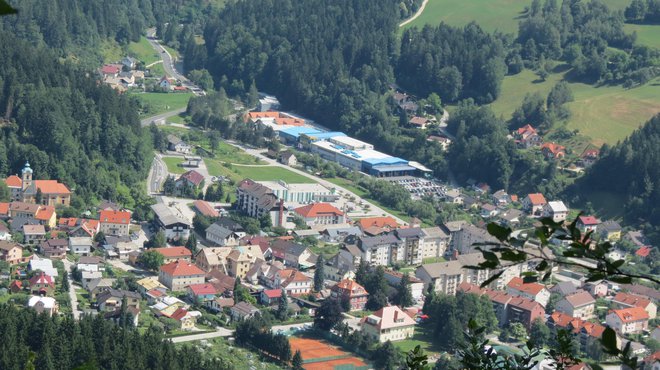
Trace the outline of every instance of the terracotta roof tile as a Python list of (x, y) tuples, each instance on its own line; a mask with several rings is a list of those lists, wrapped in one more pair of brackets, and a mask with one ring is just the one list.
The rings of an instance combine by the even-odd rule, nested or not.
[(15, 175), (10, 175), (5, 181), (7, 186), (10, 187), (18, 187), (18, 188), (22, 187), (22, 182), (21, 178)]
[(528, 196), (530, 200), (533, 205), (545, 205), (547, 202), (542, 193), (534, 193), (532, 194), (528, 194)]
[(590, 226), (593, 225), (597, 225), (601, 222), (595, 217), (591, 216), (580, 216), (579, 219), (580, 223), (584, 224), (582, 225), (586, 225)]
[(161, 266), (161, 271), (168, 275), (175, 276), (179, 276), (200, 275), (204, 276), (205, 272), (200, 269), (195, 265), (182, 261), (177, 261)]
[(613, 302), (619, 303), (628, 306), (640, 307), (645, 308), (651, 303), (650, 299), (646, 297), (627, 293), (620, 292), (613, 298)]
[(385, 227), (396, 228), (400, 226), (393, 217), (371, 217), (359, 219), (357, 222), (358, 226), (363, 230), (372, 227), (376, 227), (381, 228)]
[(61, 183), (56, 180), (35, 180), (34, 182), (36, 187), (44, 194), (69, 194), (71, 193), (67, 186)]
[(330, 215), (337, 216), (341, 216), (345, 214), (335, 207), (330, 204), (326, 203), (315, 203), (313, 204), (309, 204), (302, 207), (296, 208), (294, 211), (302, 216), (307, 218), (325, 216)]
[(120, 211), (101, 211), (99, 215), (99, 221), (103, 223), (124, 224), (129, 224), (131, 216), (130, 212)]
[(523, 279), (519, 277), (515, 277), (506, 285), (509, 287), (516, 290), (530, 294), (535, 296), (545, 289), (545, 287), (543, 284), (535, 283), (524, 283)]
[(217, 292), (215, 288), (212, 284), (206, 283), (202, 284), (193, 284), (188, 286), (188, 287), (192, 292), (195, 296), (204, 295), (213, 295), (217, 294)]
[(620, 320), (624, 323), (637, 322), (635, 321), (649, 320), (649, 315), (643, 308), (639, 307), (633, 307), (629, 308), (621, 309), (610, 311), (617, 315)]
[(180, 247), (174, 247), (154, 248), (153, 250), (161, 254), (166, 258), (187, 257), (191, 257), (192, 255), (191, 251), (184, 247), (178, 246)]

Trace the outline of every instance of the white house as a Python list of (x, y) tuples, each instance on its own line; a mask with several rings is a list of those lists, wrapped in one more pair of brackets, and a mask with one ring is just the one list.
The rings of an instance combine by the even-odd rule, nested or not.
[(370, 336), (375, 340), (381, 343), (406, 339), (411, 338), (414, 334), (415, 321), (405, 312), (400, 308), (396, 306), (387, 306), (364, 318), (361, 322), (362, 332)]
[(554, 222), (561, 222), (565, 221), (568, 215), (568, 209), (565, 204), (561, 201), (549, 201), (543, 208), (543, 217), (548, 217), (552, 218)]
[(208, 227), (205, 231), (207, 240), (217, 245), (222, 246), (237, 246), (239, 243), (240, 236), (236, 233), (216, 223), (214, 223)]
[(69, 237), (69, 251), (72, 253), (84, 256), (91, 255), (93, 242), (91, 237)]

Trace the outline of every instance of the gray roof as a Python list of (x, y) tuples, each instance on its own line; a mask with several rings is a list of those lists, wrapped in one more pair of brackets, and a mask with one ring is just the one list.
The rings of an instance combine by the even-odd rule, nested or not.
[(215, 224), (219, 225), (225, 228), (235, 232), (243, 232), (244, 230), (243, 226), (237, 222), (228, 217), (221, 217), (216, 220)]
[(445, 223), (445, 227), (451, 232), (456, 232), (461, 230), (467, 223), (466, 221), (462, 220), (458, 221), (453, 221)]
[(441, 227), (435, 226), (437, 227), (423, 228), (422, 230), (424, 233), (426, 238), (448, 238), (449, 236)]
[(190, 226), (190, 223), (174, 214), (165, 204), (159, 203), (151, 206), (151, 208), (154, 212), (157, 218), (165, 225), (170, 225), (178, 223), (182, 223)]
[(370, 248), (382, 245), (386, 245), (399, 244), (400, 240), (392, 233), (386, 233), (388, 234), (383, 234), (376, 236), (367, 237), (363, 237), (359, 238), (359, 243), (361, 248)]
[(339, 236), (346, 235), (359, 235), (363, 234), (359, 227), (355, 226), (350, 226), (352, 227), (338, 228), (327, 228), (327, 229), (323, 231), (331, 238), (335, 238)]
[(167, 137), (168, 142), (172, 145), (176, 145), (182, 142), (182, 139), (172, 134), (168, 134)]
[(603, 231), (614, 232), (623, 230), (622, 229), (622, 228), (616, 221), (608, 220), (598, 225), (598, 230)]
[(125, 296), (128, 298), (138, 299), (142, 298), (141, 297), (140, 293), (123, 290), (110, 289), (102, 293), (96, 298), (99, 303), (103, 302), (112, 297), (121, 299)]
[(482, 253), (469, 253), (467, 254), (462, 254), (457, 256), (457, 261), (463, 266), (475, 266), (484, 261), (485, 261), (484, 257), (483, 257)]
[(551, 288), (550, 289), (551, 292), (554, 292), (560, 294), (564, 296), (571, 294), (577, 291), (577, 285), (569, 281), (564, 281), (558, 283)]
[(232, 307), (231, 308), (232, 311), (235, 311), (241, 314), (246, 315), (253, 313), (260, 312), (260, 310), (254, 306), (249, 303), (243, 301), (238, 303)]
[(423, 270), (426, 274), (432, 278), (437, 278), (444, 275), (457, 275), (462, 273), (463, 268), (462, 264), (458, 261), (450, 261), (446, 262), (441, 262), (426, 264), (419, 266), (417, 270)]
[(511, 221), (522, 216), (522, 211), (515, 209), (509, 209), (498, 216), (499, 218), (507, 221)]
[(418, 227), (414, 227), (416, 228), (397, 229), (395, 232), (398, 237), (402, 239), (413, 238), (420, 238), (424, 237), (424, 233), (422, 229)]
[(234, 232), (224, 227), (219, 225), (216, 223), (210, 225), (204, 232), (209, 233), (218, 237), (222, 239), (226, 238), (232, 234), (234, 234)]
[(96, 256), (81, 256), (78, 261), (78, 264), (100, 264), (104, 263), (104, 261), (102, 257)]

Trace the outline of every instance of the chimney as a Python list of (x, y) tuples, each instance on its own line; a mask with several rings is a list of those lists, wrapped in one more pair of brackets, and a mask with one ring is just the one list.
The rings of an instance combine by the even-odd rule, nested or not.
[(284, 199), (280, 200), (279, 209), (278, 222), (278, 226), (282, 227), (283, 225), (284, 204)]
[(460, 253), (456, 250), (453, 250), (452, 255), (453, 260), (457, 260), (457, 258), (459, 254)]

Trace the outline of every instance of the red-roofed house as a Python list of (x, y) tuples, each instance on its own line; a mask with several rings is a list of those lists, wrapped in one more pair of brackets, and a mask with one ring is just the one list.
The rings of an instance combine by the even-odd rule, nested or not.
[(405, 312), (400, 308), (396, 306), (386, 306), (361, 320), (361, 331), (381, 343), (389, 341), (396, 341), (410, 338), (414, 335), (415, 321)]
[(8, 263), (12, 265), (18, 264), (22, 262), (22, 255), (23, 249), (19, 244), (9, 241), (0, 240), (0, 260)]
[(129, 236), (129, 228), (131, 217), (130, 212), (109, 210), (110, 211), (100, 211), (99, 216), (100, 231), (106, 235), (125, 236)]
[(643, 246), (639, 248), (635, 253), (637, 256), (642, 257), (644, 258), (649, 256), (651, 252), (651, 247), (649, 246)]
[(530, 125), (528, 124), (524, 126), (513, 132), (513, 136), (517, 145), (524, 148), (528, 148), (542, 145), (542, 138), (538, 134), (538, 132)]
[(369, 294), (362, 286), (353, 280), (344, 279), (331, 288), (331, 298), (342, 301), (346, 300), (350, 302), (351, 311), (356, 310), (364, 310)]
[(191, 262), (192, 254), (190, 250), (185, 247), (179, 246), (177, 247), (172, 247), (154, 248), (153, 250), (163, 255), (164, 259), (164, 264), (167, 264), (176, 261), (182, 260), (187, 262)]
[(529, 329), (535, 320), (539, 318), (543, 320), (545, 313), (543, 306), (539, 303), (530, 299), (522, 297), (515, 297), (504, 292), (487, 289), (482, 289), (476, 285), (464, 282), (459, 285), (458, 290), (462, 292), (488, 296), (492, 304), (500, 326), (504, 326), (512, 322), (520, 322)]
[(596, 217), (590, 216), (580, 216), (578, 219), (577, 226), (581, 231), (582, 233), (586, 233), (590, 231), (594, 231), (595, 232), (598, 226), (601, 222)]
[(0, 203), (0, 219), (5, 219), (9, 218), (10, 213), (9, 212), (9, 203), (5, 202), (1, 202), (3, 203)]
[(356, 223), (360, 228), (362, 230), (369, 229), (367, 228), (373, 227), (389, 229), (394, 229), (400, 226), (394, 218), (388, 216), (386, 217), (371, 217), (358, 219)]
[(184, 173), (176, 180), (175, 184), (177, 188), (187, 187), (198, 188), (204, 185), (204, 176), (198, 172), (194, 170), (189, 171)]
[(542, 214), (544, 206), (548, 203), (542, 193), (535, 193), (533, 194), (529, 194), (523, 199), (522, 204), (522, 208), (532, 216), (539, 216)]
[(200, 300), (203, 302), (212, 300), (216, 296), (217, 292), (215, 288), (212, 284), (208, 283), (201, 284), (193, 284), (188, 286), (187, 289), (189, 297), (191, 298), (193, 302), (197, 302)]
[(282, 295), (282, 290), (280, 289), (269, 289), (265, 290), (262, 290), (260, 294), (260, 302), (265, 305), (272, 305), (278, 302)]
[(345, 221), (344, 213), (330, 204), (326, 203), (315, 203), (313, 204), (309, 204), (295, 209), (294, 211), (304, 219), (305, 222), (308, 226), (334, 224), (343, 224)]
[(174, 311), (170, 317), (171, 318), (178, 321), (180, 326), (181, 330), (189, 331), (194, 329), (197, 317), (201, 316), (201, 313), (198, 311), (189, 311), (181, 307)]
[(429, 119), (423, 117), (415, 116), (409, 120), (410, 125), (422, 129), (426, 129), (427, 126), (432, 123)]
[(168, 288), (173, 291), (182, 291), (188, 286), (194, 284), (204, 284), (205, 272), (197, 267), (197, 266), (184, 261), (177, 261), (161, 266), (159, 274), (159, 281)]
[(642, 307), (632, 307), (630, 308), (612, 310), (606, 317), (606, 323), (616, 331), (622, 334), (636, 334), (640, 333), (648, 328), (649, 315)]
[(33, 294), (42, 295), (47, 295), (52, 293), (55, 287), (54, 279), (50, 276), (43, 272), (35, 275), (29, 280), (30, 290)]
[(10, 289), (11, 293), (18, 293), (22, 291), (23, 290), (23, 286), (21, 281), (19, 280), (14, 280), (10, 283), (9, 287), (9, 291)]
[(600, 152), (598, 149), (593, 148), (589, 148), (584, 151), (580, 157), (580, 159), (579, 163), (584, 167), (588, 167), (592, 165), (598, 159)]
[(282, 288), (291, 296), (297, 296), (307, 294), (311, 291), (313, 280), (299, 271), (294, 269), (285, 269), (279, 271), (275, 277), (274, 282), (274, 288)]
[(623, 292), (619, 292), (612, 300), (612, 303), (621, 308), (640, 307), (644, 309), (648, 314), (650, 319), (654, 319), (657, 314), (657, 306), (651, 299), (647, 297)]
[(121, 68), (117, 65), (111, 64), (106, 64), (101, 67), (100, 72), (104, 77), (111, 77), (115, 78), (118, 77), (119, 73), (121, 72)]
[(509, 281), (506, 289), (507, 293), (515, 296), (519, 296), (527, 298), (535, 301), (539, 303), (545, 307), (548, 302), (550, 297), (550, 293), (548, 289), (542, 284), (538, 283), (524, 283), (523, 279), (519, 277), (515, 277)]
[(566, 153), (566, 149), (564, 146), (554, 143), (544, 143), (541, 147), (541, 151), (546, 159), (560, 159), (565, 157)]
[(194, 200), (193, 205), (194, 209), (197, 213), (207, 217), (216, 218), (220, 216), (218, 211), (213, 208), (210, 203), (207, 202), (203, 200)]

